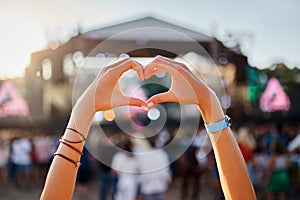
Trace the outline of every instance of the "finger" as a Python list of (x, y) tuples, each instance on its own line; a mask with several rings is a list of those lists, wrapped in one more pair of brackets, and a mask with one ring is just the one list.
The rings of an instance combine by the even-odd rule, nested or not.
[[(127, 62), (131, 59), (129, 58), (125, 58), (123, 59), (122, 59), (118, 61), (103, 68), (102, 71), (103, 74), (108, 73), (110, 73), (111, 70), (114, 70), (120, 68), (125, 64), (123, 63), (129, 63)], [(121, 73), (123, 73), (122, 71)]]
[(151, 76), (156, 74), (160, 72), (166, 72), (170, 74), (171, 75), (173, 75), (177, 73), (178, 67), (176, 62), (170, 62), (170, 59), (165, 58), (161, 56), (158, 56), (155, 58), (149, 63), (145, 66), (144, 74), (146, 79), (150, 78)]
[(147, 103), (140, 99), (132, 97), (126, 97), (126, 96), (124, 97), (128, 100), (124, 101), (127, 103), (124, 105), (135, 106), (140, 107), (146, 111), (148, 111), (149, 107)]
[(149, 109), (148, 104), (146, 104), (146, 102), (140, 99), (133, 97), (128, 96), (124, 96), (121, 92), (118, 92), (114, 93), (111, 99), (111, 106), (112, 108), (122, 106), (135, 106), (140, 107), (146, 111)]
[(152, 76), (157, 74), (161, 72), (166, 72), (168, 71), (158, 67), (146, 67), (144, 71), (144, 78), (147, 79), (148, 79)]
[(170, 91), (168, 91), (168, 92), (156, 94), (146, 101), (147, 105), (150, 107), (156, 104), (167, 102), (178, 102), (178, 99), (174, 93)]
[(138, 62), (134, 60), (133, 62), (137, 65), (134, 65), (134, 69), (132, 70), (135, 70), (137, 72), (137, 76), (140, 80), (144, 80), (145, 79), (144, 74), (144, 69), (143, 65)]
[(119, 65), (115, 67), (120, 71), (118, 73), (120, 77), (124, 72), (125, 72), (129, 70), (130, 69), (135, 70), (137, 73), (137, 75), (140, 80), (144, 80), (144, 69), (143, 65), (142, 65), (138, 62), (134, 60), (131, 58), (128, 59), (124, 62), (123, 62)]
[(119, 66), (123, 63), (133, 58), (127, 57), (125, 58), (124, 58), (110, 65), (110, 67), (113, 67), (111, 68), (118, 66)]
[(176, 61), (172, 59), (165, 57), (161, 56), (157, 56), (156, 59), (158, 61), (164, 63), (168, 66), (172, 66), (172, 68), (175, 68), (176, 70), (183, 69), (181, 70), (186, 70), (190, 72), (190, 70), (184, 63)]
[(184, 64), (184, 63), (176, 61), (176, 60), (161, 56), (157, 56), (157, 60), (159, 60), (166, 63), (166, 64), (179, 66), (188, 70), (190, 69)]

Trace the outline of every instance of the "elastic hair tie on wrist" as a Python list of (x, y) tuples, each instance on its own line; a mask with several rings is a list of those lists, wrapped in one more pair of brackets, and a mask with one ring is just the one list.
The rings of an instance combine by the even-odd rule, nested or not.
[(55, 154), (54, 152), (54, 156), (56, 156), (56, 155), (61, 157), (66, 160), (74, 164), (75, 166), (75, 168), (80, 166), (81, 165), (80, 161), (76, 161), (71, 159), (64, 155), (56, 152)]
[(75, 151), (81, 155), (83, 155), (83, 153), (79, 150), (71, 145), (65, 142), (61, 139), (60, 138), (59, 142), (67, 146)]
[(85, 141), (86, 139), (86, 138), (83, 134), (76, 130), (72, 128), (68, 127), (66, 129), (70, 130), (80, 135), (83, 139), (79, 141), (71, 141), (64, 138), (61, 138), (65, 141), (71, 143), (81, 143)]

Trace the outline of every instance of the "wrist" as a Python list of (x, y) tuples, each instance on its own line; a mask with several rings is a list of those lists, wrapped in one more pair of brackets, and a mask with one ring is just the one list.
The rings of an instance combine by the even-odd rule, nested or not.
[(72, 110), (70, 118), (68, 125), (68, 127), (75, 129), (80, 132), (86, 137), (87, 137), (90, 126), (93, 120), (95, 114), (95, 110), (93, 106), (94, 104), (84, 99), (80, 98), (79, 98)]
[(226, 128), (227, 128), (231, 125), (231, 121), (230, 116), (229, 118), (226, 114), (225, 118), (217, 122), (208, 124), (205, 124), (205, 127), (208, 133), (216, 133), (225, 129)]
[(225, 115), (222, 108), (219, 100), (215, 93), (213, 91), (209, 90), (207, 101), (205, 104), (199, 103), (199, 105), (198, 105), (203, 119), (205, 124), (210, 124), (215, 123), (225, 118)]

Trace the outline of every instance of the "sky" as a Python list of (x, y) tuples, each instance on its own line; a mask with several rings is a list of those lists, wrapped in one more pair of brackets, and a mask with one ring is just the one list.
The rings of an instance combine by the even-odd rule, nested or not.
[(149, 1), (133, 0), (42, 0), (0, 0), (0, 60), (0, 78), (14, 76), (21, 76), (24, 72), (24, 68), (29, 64), (31, 52), (46, 49), (49, 40), (58, 39), (66, 39), (76, 34), (79, 26), (82, 31), (86, 31), (128, 21), (147, 16), (152, 16), (183, 27), (215, 37), (228, 45), (233, 45), (232, 41), (237, 41), (241, 44), (242, 52), (247, 56), (251, 65), (260, 68), (266, 68), (277, 62), (282, 62), (292, 68), (296, 66), (300, 67), (300, 0), (253, 0), (249, 1), (239, 0), (192, 0), (188, 1), (176, 0), (153, 0)]

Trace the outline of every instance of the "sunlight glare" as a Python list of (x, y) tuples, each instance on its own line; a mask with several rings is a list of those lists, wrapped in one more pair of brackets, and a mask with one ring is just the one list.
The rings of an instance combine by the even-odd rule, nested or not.
[(12, 12), (0, 13), (0, 25), (1, 29), (0, 36), (0, 56), (1, 60), (0, 65), (0, 79), (10, 78), (15, 77), (20, 77), (24, 75), (24, 70), (30, 62), (30, 55), (32, 52), (40, 50), (46, 47), (46, 38), (41, 26), (33, 19), (20, 13)]

